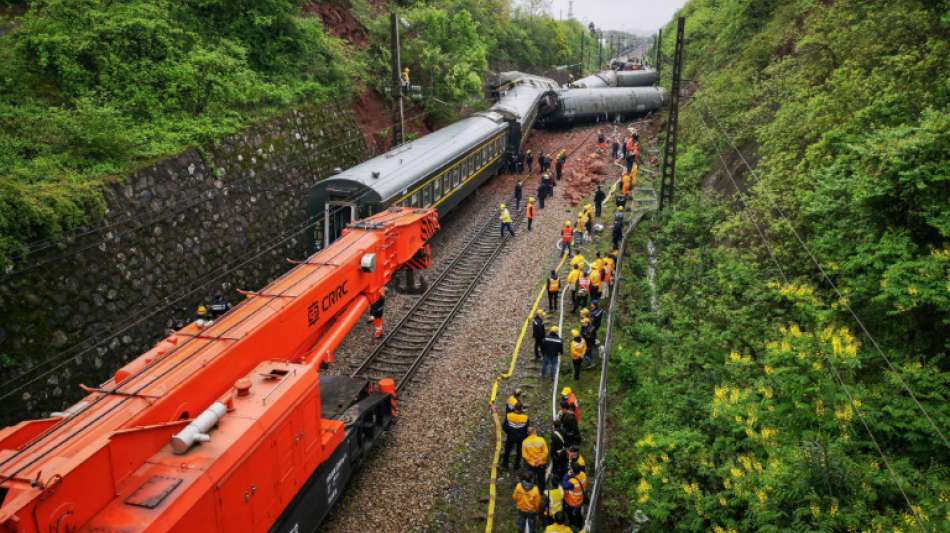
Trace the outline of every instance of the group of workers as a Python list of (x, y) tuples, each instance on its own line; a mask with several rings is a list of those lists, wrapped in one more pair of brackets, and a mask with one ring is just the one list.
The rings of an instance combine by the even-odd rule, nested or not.
[(593, 356), (599, 345), (597, 340), (598, 332), (604, 318), (604, 311), (600, 299), (592, 299), (588, 307), (583, 307), (580, 311), (580, 318), (581, 326), (571, 330), (570, 342), (566, 344), (560, 335), (560, 328), (556, 325), (547, 326), (544, 321), (547, 314), (542, 310), (538, 309), (532, 322), (532, 330), (534, 342), (534, 357), (541, 360), (541, 379), (548, 377), (548, 368), (551, 368), (551, 378), (553, 380), (560, 356), (564, 354), (566, 347), (572, 361), (575, 381), (579, 379), (582, 366), (593, 367)]
[(579, 427), (580, 407), (575, 395), (568, 386), (561, 391), (559, 416), (553, 422), (550, 437), (547, 441), (531, 423), (522, 400), (522, 390), (516, 389), (506, 401), (504, 426), (506, 434), (502, 468), (507, 470), (510, 456), (514, 451), (514, 469), (518, 472), (523, 458), (524, 465), (512, 495), (518, 513), (517, 524), (519, 532), (535, 532), (538, 520), (546, 533), (572, 533), (584, 528), (583, 508), (588, 496), (589, 484), (586, 462), (579, 449), (581, 438)]
[[(537, 157), (538, 167), (541, 174), (538, 189), (537, 197), (528, 197), (525, 208), (525, 217), (527, 221), (527, 230), (531, 232), (536, 214), (536, 207), (543, 209), (547, 198), (553, 195), (556, 182), (561, 179), (567, 158), (566, 150), (561, 149), (553, 158), (555, 167), (555, 176), (553, 180), (548, 172), (552, 158), (542, 150)], [(500, 238), (504, 239), (506, 235), (515, 236), (512, 226), (512, 215), (506, 203), (499, 204)], [(519, 155), (513, 166), (516, 171), (522, 171), (526, 162), (529, 175), (532, 171), (534, 158), (532, 150), (528, 149)], [(524, 197), (524, 180), (516, 181), (514, 192), (515, 210), (520, 210), (522, 201)], [(601, 209), (598, 205), (598, 214)]]

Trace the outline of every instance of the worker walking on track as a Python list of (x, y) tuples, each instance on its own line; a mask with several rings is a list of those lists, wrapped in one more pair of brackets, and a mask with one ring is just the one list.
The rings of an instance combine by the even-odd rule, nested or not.
[(523, 472), (521, 476), (521, 480), (516, 486), (512, 495), (514, 501), (518, 512), (517, 525), (519, 533), (535, 533), (536, 519), (541, 507), (541, 497), (539, 489), (532, 481), (532, 474), (529, 472)]
[(586, 257), (582, 254), (580, 250), (576, 250), (573, 256), (570, 261), (570, 265), (573, 269), (576, 266), (580, 266), (581, 269), (585, 268), (586, 264)]
[(532, 171), (533, 167), (533, 155), (532, 150), (528, 149), (525, 153), (525, 157), (527, 164), (528, 171), (529, 175)]
[(515, 183), (514, 195), (516, 207), (516, 211), (520, 209), (520, 204), (522, 199), (523, 193), (523, 181), (519, 181)]
[(587, 272), (582, 272), (576, 283), (576, 304), (582, 307), (586, 307), (589, 300), (591, 287), (591, 281)]
[(370, 305), (370, 317), (374, 326), (374, 338), (380, 338), (384, 336), (383, 321), (383, 314), (385, 302), (385, 287), (379, 288), (377, 300)]
[(562, 229), (561, 234), (561, 249), (562, 253), (571, 254), (572, 250), (572, 245), (574, 234), (570, 220), (566, 220)]
[(613, 225), (612, 234), (612, 244), (614, 248), (619, 248), (619, 246), (623, 236), (623, 220), (616, 220)]
[(602, 279), (602, 273), (600, 269), (592, 267), (588, 276), (590, 283), (590, 296), (591, 300), (600, 298)]
[(502, 203), (499, 206), (500, 212), (499, 217), (501, 222), (500, 235), (501, 238), (504, 239), (506, 230), (513, 238), (515, 235), (512, 228), (512, 219), (509, 211), (507, 208), (506, 204)]
[(566, 406), (566, 408), (572, 412), (578, 424), (579, 424), (581, 420), (579, 403), (573, 391), (570, 387), (563, 387), (561, 393), (561, 404)]
[(548, 312), (556, 311), (558, 308), (558, 302), (560, 290), (560, 281), (557, 272), (553, 269), (547, 281)]
[(581, 335), (579, 330), (575, 329), (571, 331), (572, 340), (570, 346), (570, 353), (572, 361), (575, 381), (579, 380), (584, 356), (586, 355), (587, 347), (586, 343)]
[(536, 478), (537, 487), (544, 487), (549, 454), (548, 447), (543, 437), (539, 436), (534, 427), (528, 427), (528, 435), (523, 442), (521, 448), (522, 458)]
[(526, 207), (525, 213), (527, 221), (527, 230), (531, 232), (534, 218), (535, 218), (535, 197), (529, 197)]
[(577, 223), (578, 232), (582, 237), (578, 242), (589, 242), (591, 237), (589, 233), (586, 228), (588, 223), (589, 219), (586, 209), (585, 209), (580, 212), (578, 216)]
[(563, 342), (559, 334), (559, 329), (556, 325), (550, 327), (548, 334), (542, 342), (541, 349), (543, 356), (541, 375), (542, 379), (546, 377), (548, 367), (550, 366), (551, 370), (551, 377), (553, 381), (555, 372), (557, 368), (559, 358), (563, 353)]
[(527, 429), (529, 422), (528, 416), (524, 412), (524, 406), (520, 402), (513, 411), (507, 413), (504, 428), (506, 435), (502, 465), (503, 469), (507, 470), (510, 455), (513, 450), (515, 452), (514, 465), (515, 471), (520, 467), (521, 457), (521, 445), (527, 434)]
[(560, 180), (562, 176), (563, 168), (567, 158), (567, 156), (563, 150), (562, 150), (555, 163), (556, 179)]
[(532, 334), (534, 341), (534, 357), (536, 360), (541, 358), (542, 353), (541, 350), (541, 346), (545, 336), (545, 329), (544, 320), (545, 314), (543, 310), (538, 309), (532, 322)]

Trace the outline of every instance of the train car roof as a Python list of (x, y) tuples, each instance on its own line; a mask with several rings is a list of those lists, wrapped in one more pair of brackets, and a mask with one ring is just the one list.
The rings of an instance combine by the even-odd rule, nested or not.
[(513, 118), (522, 119), (527, 116), (532, 108), (536, 106), (543, 95), (551, 89), (545, 88), (540, 88), (530, 85), (519, 84), (513, 87), (506, 92), (491, 109), (508, 118)]
[(558, 83), (552, 79), (521, 72), (519, 71), (506, 71), (500, 73), (497, 77), (497, 81), (496, 86), (499, 87), (506, 84), (513, 84), (517, 85), (526, 84), (541, 88), (552, 89), (558, 88)]
[(362, 163), (317, 183), (313, 188), (333, 189), (352, 194), (370, 189), (372, 193), (364, 200), (368, 203), (381, 203), (407, 192), (408, 188), (422, 178), (432, 173), (488, 137), (507, 128), (507, 124), (499, 113), (483, 112), (461, 120)]

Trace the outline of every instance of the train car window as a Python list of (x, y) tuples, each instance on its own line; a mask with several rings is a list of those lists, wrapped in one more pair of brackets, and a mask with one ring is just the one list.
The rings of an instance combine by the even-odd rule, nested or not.
[(443, 192), (447, 194), (452, 188), (451, 173), (447, 172), (442, 176), (443, 186)]
[(460, 179), (461, 173), (458, 167), (455, 167), (451, 172), (453, 187), (457, 187), (459, 184), (461, 180)]
[(430, 205), (432, 198), (432, 185), (428, 185), (423, 188), (422, 205), (425, 206)]
[(420, 205), (420, 199), (421, 193), (419, 192), (415, 192), (411, 197), (411, 207), (419, 207)]
[(441, 198), (443, 190), (443, 186), (442, 177), (440, 176), (434, 180), (433, 184), (434, 188), (434, 198)]

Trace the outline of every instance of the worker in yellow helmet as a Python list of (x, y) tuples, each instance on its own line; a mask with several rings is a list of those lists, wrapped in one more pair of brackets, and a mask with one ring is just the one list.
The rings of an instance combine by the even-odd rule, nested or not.
[(504, 239), (506, 231), (513, 237), (515, 236), (512, 227), (512, 220), (511, 215), (505, 203), (501, 203), (499, 206), (499, 217), (501, 222), (500, 231), (500, 238)]
[(575, 381), (579, 380), (583, 359), (587, 351), (587, 346), (578, 329), (573, 329), (571, 332), (570, 355), (572, 360), (574, 372), (574, 377)]
[(197, 326), (202, 328), (207, 327), (213, 324), (213, 318), (207, 307), (203, 305), (199, 305), (196, 311), (196, 315), (197, 317), (195, 323)]
[(570, 220), (566, 220), (562, 229), (561, 234), (561, 249), (562, 253), (571, 254), (572, 250), (572, 245), (574, 234)]
[(572, 303), (572, 313), (576, 313), (578, 308), (577, 289), (577, 283), (582, 274), (582, 264), (574, 264), (566, 279), (567, 286), (570, 287)]
[(559, 363), (559, 359), (563, 352), (563, 342), (559, 334), (559, 329), (557, 325), (552, 325), (549, 330), (548, 334), (543, 340), (541, 344), (541, 350), (543, 357), (541, 372), (541, 377), (545, 378), (547, 374), (547, 370), (550, 366), (552, 381)]
[(506, 408), (505, 415), (515, 410), (517, 406), (521, 405), (522, 390), (520, 388), (516, 388), (511, 395), (507, 398), (506, 403)]
[(551, 270), (550, 276), (547, 281), (546, 291), (548, 298), (548, 310), (549, 312), (558, 310), (558, 298), (561, 288), (561, 282), (557, 273), (556, 270)]
[(578, 265), (583, 269), (586, 264), (586, 257), (582, 254), (580, 250), (576, 250), (574, 253), (574, 257), (571, 258), (570, 263), (571, 268), (572, 268)]
[(586, 230), (589, 219), (586, 208), (579, 213), (577, 220), (577, 224), (578, 232), (582, 237), (582, 242), (589, 242), (590, 238), (590, 233)]
[(580, 420), (580, 410), (579, 403), (573, 391), (570, 387), (563, 387), (561, 393), (560, 404), (562, 407), (566, 405), (569, 410), (573, 412), (575, 419), (579, 424)]

